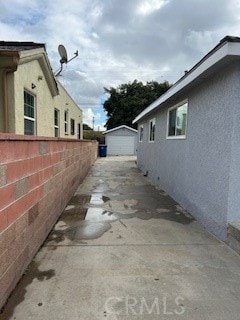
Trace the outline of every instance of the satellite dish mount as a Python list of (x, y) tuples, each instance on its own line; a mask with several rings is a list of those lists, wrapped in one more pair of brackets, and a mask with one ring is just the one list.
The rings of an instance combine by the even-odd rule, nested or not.
[(66, 48), (62, 45), (60, 44), (58, 47), (58, 51), (61, 58), (60, 61), (61, 66), (59, 71), (55, 74), (55, 76), (59, 76), (61, 73), (63, 69), (63, 65), (64, 63), (66, 64), (73, 60), (74, 59), (78, 56), (78, 50), (75, 52), (73, 57), (69, 60), (68, 60)]

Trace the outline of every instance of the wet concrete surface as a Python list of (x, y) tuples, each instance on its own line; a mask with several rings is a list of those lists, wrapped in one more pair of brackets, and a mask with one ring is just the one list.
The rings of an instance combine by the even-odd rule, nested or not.
[[(59, 239), (63, 240), (79, 241), (91, 239), (96, 239), (100, 237), (111, 228), (112, 224), (118, 221), (136, 218), (141, 220), (160, 219), (182, 224), (190, 224), (194, 219), (182, 208), (162, 190), (158, 190), (153, 186), (149, 184), (135, 185), (133, 178), (135, 174), (142, 176), (141, 172), (133, 166), (132, 170), (125, 170), (119, 169), (118, 173), (114, 167), (114, 175), (106, 180), (101, 178), (97, 179), (96, 184), (93, 184), (91, 189), (85, 194), (80, 193), (82, 188), (72, 197), (54, 229), (47, 240), (54, 246), (54, 237), (56, 234), (56, 240), (59, 244)], [(92, 176), (99, 176), (93, 172)]]
[(162, 190), (155, 188), (145, 176), (137, 169), (134, 157), (109, 157), (98, 159), (85, 181), (73, 196), (29, 268), (12, 295), (0, 319), (59, 319), (90, 319), (239, 319), (240, 275), (240, 258), (234, 252), (207, 232), (194, 220), (192, 216)]

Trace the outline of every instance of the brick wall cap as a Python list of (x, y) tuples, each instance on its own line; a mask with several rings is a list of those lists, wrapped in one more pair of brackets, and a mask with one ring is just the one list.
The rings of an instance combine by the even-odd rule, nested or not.
[(23, 135), (8, 133), (0, 133), (0, 141), (10, 141), (8, 140), (17, 141), (52, 141), (77, 142), (92, 142), (96, 143), (98, 141), (94, 140), (84, 140), (65, 138), (57, 138), (53, 137), (37, 136)]

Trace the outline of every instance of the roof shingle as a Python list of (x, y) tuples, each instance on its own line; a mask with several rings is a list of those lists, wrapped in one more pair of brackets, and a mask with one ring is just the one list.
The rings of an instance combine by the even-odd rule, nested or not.
[(31, 50), (32, 49), (42, 48), (46, 49), (45, 46), (46, 45), (42, 43), (26, 42), (8, 41), (0, 41), (0, 50), (17, 51)]

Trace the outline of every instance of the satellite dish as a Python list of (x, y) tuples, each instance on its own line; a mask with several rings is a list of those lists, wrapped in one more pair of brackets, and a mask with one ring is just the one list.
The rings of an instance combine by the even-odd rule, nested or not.
[(63, 64), (63, 63), (67, 63), (68, 61), (67, 53), (66, 48), (62, 45), (60, 44), (58, 47), (58, 51), (61, 57), (60, 63)]
[(61, 59), (60, 60), (61, 65), (60, 68), (55, 74), (56, 77), (60, 75), (63, 69), (63, 65), (64, 63), (66, 64), (73, 60), (74, 59), (78, 56), (78, 50), (75, 52), (73, 57), (69, 60), (68, 60), (66, 48), (62, 45), (60, 44), (58, 47), (58, 51), (60, 55)]

